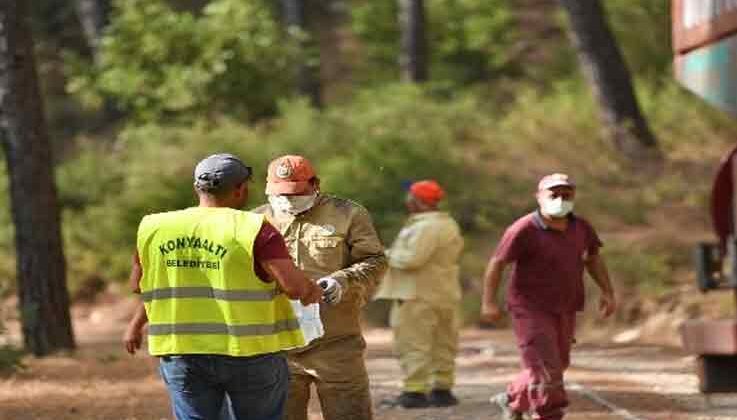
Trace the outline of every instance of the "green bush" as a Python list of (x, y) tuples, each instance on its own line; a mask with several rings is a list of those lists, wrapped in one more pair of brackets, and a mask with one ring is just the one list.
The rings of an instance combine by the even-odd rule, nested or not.
[[(447, 102), (434, 99), (418, 87), (398, 85), (376, 90), (369, 90), (359, 94), (350, 105), (331, 109), (320, 115), (297, 103), (297, 108), (287, 107), (282, 110), (283, 118), (271, 137), (283, 153), (292, 150), (311, 156), (318, 165), (325, 189), (361, 202), (374, 214), (375, 220), (385, 239), (390, 239), (405, 216), (403, 182), (427, 178), (437, 179), (448, 191), (448, 208), (459, 218), (466, 229), (475, 230), (497, 216), (501, 210), (498, 201), (500, 188), (489, 184), (480, 169), (469, 164), (465, 151), (466, 131), (478, 118), (476, 102), (472, 101)], [(314, 113), (313, 118), (304, 118), (309, 113)]]
[[(192, 171), (198, 160), (211, 153), (225, 151), (236, 153), (254, 167), (256, 176), (251, 188), (250, 207), (265, 202), (263, 193), (266, 165), (276, 156), (289, 153), (303, 154), (315, 163), (325, 191), (358, 201), (370, 209), (385, 240), (391, 239), (405, 217), (403, 181), (436, 177), (449, 191), (448, 208), (459, 216), (467, 229), (478, 229), (501, 212), (496, 191), (479, 172), (464, 163), (462, 133), (467, 124), (471, 124), (472, 104), (463, 102), (454, 104), (440, 103), (431, 99), (417, 87), (397, 86), (384, 90), (364, 92), (350, 105), (318, 113), (301, 100), (282, 104), (283, 118), (259, 127), (249, 127), (227, 119), (190, 125), (167, 126), (150, 124), (125, 130), (112, 150), (105, 151), (90, 143), (76, 158), (64, 163), (58, 172), (61, 194), (67, 205), (66, 234), (70, 267), (77, 282), (96, 267), (105, 271), (105, 277), (121, 278), (126, 275), (134, 245), (137, 224), (144, 214), (193, 206)], [(85, 179), (84, 173), (101, 173), (98, 178)], [(87, 157), (107, 153), (98, 162)], [(101, 182), (86, 189), (83, 182)]]
[(0, 376), (7, 375), (24, 368), (24, 364), (22, 362), (25, 352), (22, 351), (13, 346), (7, 345), (0, 345)]
[(288, 96), (291, 84), (292, 63), (300, 56), (293, 37), (279, 27), (267, 3), (259, 0), (216, 0), (209, 3), (200, 15), (173, 9), (166, 0), (122, 0), (116, 2), (111, 22), (106, 31), (96, 65), (91, 67), (84, 61), (70, 56), (68, 60), (72, 78), (67, 89), (89, 104), (100, 106), (104, 97), (110, 97), (135, 117), (147, 121), (176, 117), (188, 120), (194, 115), (225, 114), (240, 118), (251, 118), (274, 114), (277, 98)]
[[(15, 259), (15, 231), (11, 214), (9, 194), (9, 180), (7, 174), (7, 166), (3, 164), (0, 167), (0, 197), (4, 197), (6, 205), (0, 207), (0, 299), (9, 296), (15, 289), (16, 268)], [(0, 154), (0, 157), (4, 159), (4, 155)]]
[(2, 320), (0, 320), (0, 376), (7, 375), (24, 368), (22, 361), (25, 352), (9, 344), (5, 344), (3, 339), (6, 333)]
[(609, 0), (604, 3), (608, 13), (609, 23), (613, 30), (632, 73), (638, 77), (645, 77), (655, 80), (663, 79), (669, 75), (673, 59), (671, 45), (671, 2), (667, 0), (653, 0), (645, 2), (634, 2), (627, 0)]
[[(492, 79), (497, 71), (510, 66), (510, 50), (516, 34), (509, 0), (431, 0), (426, 2), (427, 29), (430, 60), (430, 73), (433, 80), (439, 82), (451, 82), (454, 86)], [(396, 0), (376, 0), (352, 6), (352, 28), (362, 42), (367, 60), (364, 73), (370, 81), (396, 80), (398, 76), (398, 65), (400, 30), (398, 22), (398, 4)]]
[[(92, 274), (101, 274), (104, 278), (121, 279), (127, 276), (135, 243), (137, 225), (145, 214), (188, 207), (196, 203), (192, 185), (192, 172), (196, 163), (209, 154), (225, 150), (235, 152), (251, 163), (255, 154), (259, 152), (259, 142), (253, 131), (246, 127), (224, 120), (215, 122), (205, 122), (190, 126), (160, 126), (152, 124), (129, 128), (120, 135), (118, 142), (112, 149), (104, 150), (93, 144), (87, 144), (78, 157), (64, 163), (58, 170), (62, 198), (76, 197), (77, 202), (86, 201), (86, 205), (79, 209), (65, 210), (65, 234), (70, 272), (70, 283), (79, 283)], [(78, 183), (81, 172), (99, 173), (104, 189), (94, 185), (86, 189)], [(92, 160), (89, 165), (78, 165), (78, 161), (84, 162), (88, 155), (98, 156), (98, 161)], [(88, 179), (86, 183), (95, 184), (96, 179)]]
[(468, 165), (464, 156), (464, 132), (476, 117), (473, 102), (443, 103), (433, 99), (417, 87), (395, 86), (386, 89), (363, 92), (352, 104), (318, 113), (303, 101), (286, 102), (281, 105), (283, 118), (261, 126), (246, 126), (229, 119), (174, 125), (147, 124), (126, 129), (112, 145), (82, 142), (77, 153), (61, 164), (57, 171), (61, 201), (64, 206), (64, 232), (70, 273), (69, 282), (73, 289), (91, 275), (98, 274), (106, 278), (121, 279), (127, 275), (138, 223), (143, 214), (193, 206), (192, 170), (198, 160), (216, 151), (230, 151), (241, 156), (254, 167), (257, 175), (251, 189), (250, 207), (265, 202), (263, 191), (267, 163), (277, 155), (289, 153), (304, 154), (315, 162), (323, 182), (323, 190), (356, 200), (370, 209), (385, 240), (390, 241), (405, 217), (403, 181), (435, 177), (449, 190), (448, 208), (458, 216), (468, 230), (480, 230), (506, 210), (498, 202), (497, 188), (490, 185), (481, 173)]
[(659, 253), (648, 249), (639, 249), (636, 244), (613, 241), (607, 244), (603, 250), (607, 263), (615, 274), (619, 285), (629, 290), (637, 290), (644, 294), (657, 295), (672, 289), (673, 285), (673, 270), (668, 252)]

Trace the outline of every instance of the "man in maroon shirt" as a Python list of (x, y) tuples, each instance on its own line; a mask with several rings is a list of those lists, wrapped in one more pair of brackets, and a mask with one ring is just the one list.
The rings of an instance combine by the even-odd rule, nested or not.
[(602, 317), (609, 317), (617, 307), (606, 267), (598, 251), (602, 244), (593, 228), (585, 219), (572, 214), (576, 186), (567, 175), (556, 173), (542, 178), (538, 185), (537, 198), (539, 209), (517, 220), (506, 231), (488, 265), (485, 275), (481, 319), (492, 323), (501, 317), (502, 311), (496, 303), (496, 297), (505, 267), (509, 264), (513, 264), (507, 295), (507, 305), (520, 352), (523, 370), (505, 392), (491, 398), (500, 408), (506, 420), (521, 420), (523, 412), (529, 412), (538, 420), (561, 420), (568, 403), (562, 376), (570, 363), (570, 352), (575, 330), (575, 313), (583, 309), (584, 301), (583, 273), (585, 268), (601, 290), (599, 306)]

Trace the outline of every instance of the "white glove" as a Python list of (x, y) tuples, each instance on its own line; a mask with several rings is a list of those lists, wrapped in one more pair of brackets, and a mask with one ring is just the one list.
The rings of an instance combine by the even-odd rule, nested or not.
[(331, 304), (336, 304), (340, 302), (342, 298), (343, 292), (343, 287), (340, 282), (335, 279), (331, 277), (323, 277), (316, 282), (323, 290), (323, 299), (326, 303)]

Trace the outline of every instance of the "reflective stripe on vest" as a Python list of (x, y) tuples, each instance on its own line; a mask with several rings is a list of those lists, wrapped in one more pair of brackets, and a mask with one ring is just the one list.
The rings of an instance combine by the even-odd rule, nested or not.
[(200, 324), (158, 324), (149, 326), (149, 335), (180, 334), (224, 334), (241, 337), (275, 334), (280, 332), (297, 330), (301, 327), (296, 319), (290, 319), (277, 322), (273, 324), (253, 325), (232, 325), (208, 323)]
[(218, 300), (233, 301), (270, 301), (279, 293), (275, 290), (268, 290), (264, 291), (260, 290), (228, 290), (216, 289), (209, 287), (180, 287), (176, 288), (164, 288), (151, 290), (143, 293), (141, 295), (144, 302), (150, 302), (154, 300), (170, 299), (175, 298), (213, 298)]
[(191, 208), (185, 210), (151, 215), (144, 218), (139, 226), (137, 243), (143, 274), (140, 284), (143, 299), (149, 321), (149, 350), (152, 355), (183, 354), (219, 354), (233, 356), (249, 356), (280, 351), (305, 345), (302, 334), (287, 297), (276, 290), (276, 284), (261, 282), (254, 270), (253, 246), (264, 220), (262, 215), (226, 208)]

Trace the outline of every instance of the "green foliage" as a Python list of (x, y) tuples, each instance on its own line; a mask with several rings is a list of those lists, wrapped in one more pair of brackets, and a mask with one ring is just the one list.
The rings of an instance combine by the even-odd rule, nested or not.
[(640, 2), (633, 2), (629, 0), (609, 0), (604, 3), (608, 13), (609, 23), (613, 30), (633, 74), (640, 77), (660, 79), (669, 74), (672, 61), (671, 39), (671, 0), (655, 0)]
[(2, 319), (0, 319), (0, 377), (6, 375), (10, 374), (16, 371), (24, 368), (24, 364), (22, 363), (22, 359), (25, 354), (23, 351), (11, 345), (3, 343), (6, 332)]
[[(15, 249), (14, 236), (15, 232), (11, 214), (9, 195), (9, 180), (7, 174), (7, 166), (3, 163), (0, 167), (0, 197), (4, 198), (5, 205), (0, 207), (0, 299), (4, 298), (14, 291), (15, 275), (16, 268), (15, 261)], [(4, 155), (0, 155), (4, 159)]]
[(614, 241), (606, 246), (605, 251), (607, 263), (613, 269), (622, 288), (629, 290), (637, 290), (644, 294), (657, 295), (669, 291), (673, 286), (673, 270), (668, 252), (660, 252), (644, 249), (634, 249), (631, 243)]
[[(78, 283), (98, 270), (105, 278), (122, 279), (128, 274), (130, 258), (135, 246), (136, 229), (141, 217), (149, 213), (178, 209), (193, 205), (195, 198), (192, 188), (192, 172), (195, 164), (204, 157), (219, 150), (233, 151), (248, 159), (251, 149), (242, 147), (244, 137), (252, 134), (248, 128), (223, 121), (216, 123), (203, 123), (193, 126), (180, 126), (164, 127), (153, 124), (132, 127), (123, 132), (114, 148), (105, 149), (91, 143), (85, 144), (78, 157), (63, 164), (58, 171), (61, 196), (69, 203), (87, 202), (83, 207), (66, 209), (66, 224), (67, 256), (70, 261), (70, 282)], [(81, 189), (81, 173), (100, 173), (100, 184)], [(92, 184), (97, 181), (92, 179), (85, 182)], [(97, 156), (99, 160), (87, 158)], [(75, 164), (78, 159), (82, 165)]]
[[(436, 81), (447, 81), (461, 85), (490, 79), (502, 68), (509, 65), (510, 49), (516, 34), (508, 0), (430, 0), (426, 2), (427, 28), (431, 78)], [(362, 41), (368, 61), (366, 74), (370, 80), (397, 80), (400, 31), (398, 24), (398, 6), (396, 0), (375, 0), (357, 5), (352, 8), (352, 28)]]
[[(467, 228), (474, 229), (497, 215), (496, 192), (489, 187), (481, 174), (464, 164), (460, 134), (469, 121), (473, 106), (471, 102), (444, 104), (433, 100), (417, 88), (396, 86), (384, 90), (365, 92), (352, 104), (318, 113), (301, 100), (282, 104), (284, 118), (262, 127), (250, 127), (225, 119), (188, 125), (169, 126), (150, 124), (125, 130), (114, 150), (102, 150), (91, 143), (77, 158), (66, 163), (59, 169), (61, 194), (67, 204), (88, 203), (80, 210), (68, 208), (67, 238), (70, 267), (76, 279), (85, 278), (94, 267), (104, 269), (105, 277), (122, 278), (127, 273), (137, 225), (144, 214), (193, 206), (192, 171), (196, 163), (206, 155), (220, 151), (234, 152), (253, 166), (257, 175), (252, 185), (249, 206), (254, 207), (266, 201), (263, 193), (266, 164), (276, 156), (288, 153), (301, 153), (315, 161), (325, 191), (358, 201), (371, 210), (385, 239), (390, 241), (405, 216), (402, 181), (432, 177), (442, 181), (453, 198), (449, 202), (449, 209), (457, 213)], [(81, 187), (84, 177), (78, 172), (107, 172), (99, 179), (103, 186)], [(109, 154), (97, 163), (86, 155)], [(471, 208), (477, 209), (472, 215), (466, 212)]]
[[(404, 198), (403, 181), (427, 178), (435, 178), (447, 188), (450, 196), (449, 209), (458, 215), (466, 228), (473, 228), (495, 215), (495, 206), (483, 204), (495, 201), (496, 193), (474, 194), (487, 189), (480, 173), (467, 165), (464, 161), (462, 142), (464, 131), (477, 116), (473, 111), (476, 107), (474, 101), (443, 102), (434, 99), (415, 86), (390, 86), (384, 89), (364, 91), (348, 106), (327, 110), (322, 117), (300, 104), (283, 109), (284, 116), (278, 131), (274, 133), (274, 140), (284, 152), (294, 150), (312, 157), (318, 163), (325, 190), (358, 200), (375, 214), (378, 227), (387, 240), (391, 238), (389, 234), (397, 229), (404, 217)], [(473, 214), (467, 213), (471, 209), (477, 209)], [(305, 113), (314, 117), (305, 118)]]
[(351, 7), (351, 22), (353, 31), (363, 43), (362, 48), (367, 61), (362, 65), (366, 66), (366, 72), (368, 79), (387, 80), (397, 80), (399, 71), (398, 60), (400, 30), (398, 24), (398, 11), (397, 2), (392, 0), (382, 0), (378, 1), (368, 1)]
[[(655, 0), (644, 2), (634, 2), (627, 0), (608, 0), (601, 2), (607, 12), (606, 18), (633, 77), (648, 80), (655, 83), (666, 80), (671, 74), (672, 52), (670, 43), (671, 27), (670, 0)], [(515, 35), (523, 44), (528, 43), (533, 51), (540, 51), (531, 57), (523, 54), (518, 56), (526, 62), (510, 62), (511, 65), (521, 68), (521, 75), (514, 75), (516, 79), (528, 79), (545, 85), (549, 84), (553, 85), (580, 77), (580, 67), (575, 48), (571, 45), (569, 37), (557, 36), (553, 28), (561, 28), (564, 32), (569, 30), (568, 18), (563, 10), (559, 7), (546, 17), (538, 12), (538, 17), (548, 20), (535, 26), (518, 28)], [(536, 11), (524, 10), (521, 5), (516, 12), (535, 16)]]
[[(100, 272), (111, 275), (110, 267), (125, 255), (128, 264), (130, 255), (125, 253), (116, 242), (118, 209), (106, 205), (116, 200), (127, 173), (114, 148), (110, 144), (85, 141), (79, 144), (77, 153), (57, 167), (56, 176), (60, 203), (62, 207), (63, 233), (65, 244), (65, 255), (69, 263), (67, 280), (72, 291), (82, 285), (87, 278)], [(121, 279), (124, 273), (113, 271)]]
[(226, 114), (241, 118), (250, 118), (272, 114), (275, 109), (275, 99), (289, 94), (292, 63), (299, 56), (292, 37), (280, 29), (269, 6), (258, 0), (216, 0), (209, 3), (198, 16), (188, 11), (176, 11), (164, 0), (122, 0), (117, 2), (112, 22), (106, 32), (97, 65), (91, 69), (83, 61), (68, 57), (72, 78), (67, 89), (89, 104), (99, 106), (103, 97), (111, 97), (123, 108), (142, 120), (150, 121), (173, 117), (191, 119), (193, 115)]
[(9, 374), (22, 369), (26, 366), (22, 363), (22, 359), (25, 353), (21, 350), (9, 345), (0, 345), (0, 376)]

